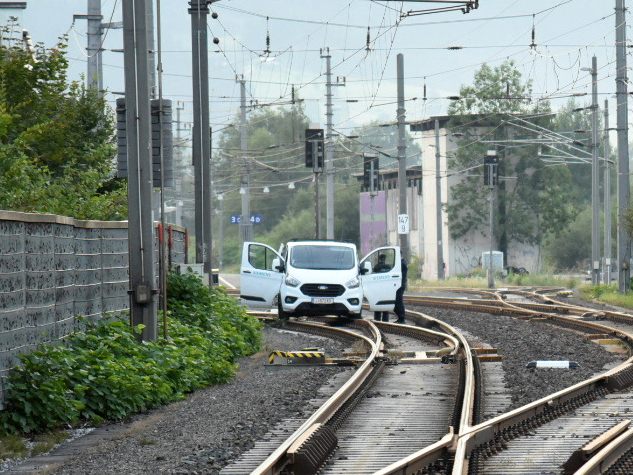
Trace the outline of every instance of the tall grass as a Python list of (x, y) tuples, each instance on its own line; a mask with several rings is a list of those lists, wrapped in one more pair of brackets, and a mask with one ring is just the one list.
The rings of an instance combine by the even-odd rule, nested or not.
[(612, 284), (610, 285), (586, 285), (579, 288), (580, 295), (587, 300), (596, 300), (605, 303), (626, 308), (633, 308), (633, 292), (631, 292), (624, 294), (619, 293), (617, 285)]
[[(562, 277), (550, 274), (533, 274), (525, 275), (511, 274), (505, 277), (498, 275), (495, 278), (496, 286), (537, 286), (575, 288), (580, 285), (580, 280), (576, 278)], [(410, 289), (423, 288), (483, 288), (487, 287), (487, 278), (485, 276), (476, 275), (465, 277), (451, 277), (441, 281), (433, 280), (415, 280), (410, 283)]]

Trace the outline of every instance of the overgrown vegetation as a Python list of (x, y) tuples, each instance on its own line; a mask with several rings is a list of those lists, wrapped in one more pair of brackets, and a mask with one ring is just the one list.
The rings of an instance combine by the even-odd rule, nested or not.
[(127, 202), (125, 181), (113, 179), (115, 147), (113, 141), (114, 131), (112, 113), (103, 96), (77, 82), (68, 82), (67, 38), (62, 38), (55, 47), (48, 50), (38, 44), (33, 55), (9, 40), (0, 45), (0, 209), (61, 214), (81, 219), (125, 219), (127, 215)]
[[(511, 286), (542, 286), (563, 287), (572, 289), (577, 287), (581, 283), (578, 279), (570, 277), (560, 277), (550, 274), (530, 274), (526, 275), (512, 274), (505, 276), (498, 274), (495, 279), (497, 287), (506, 285)], [(428, 281), (422, 280), (413, 282), (411, 286), (421, 288), (427, 287), (446, 288), (487, 288), (487, 279), (485, 273), (476, 273), (472, 275), (452, 277), (441, 281)]]
[(236, 370), (235, 361), (237, 357), (257, 352), (260, 345), (260, 324), (220, 289), (209, 290), (193, 274), (181, 275), (171, 274), (169, 278), (169, 339), (139, 343), (129, 325), (121, 319), (99, 325), (89, 325), (85, 331), (73, 333), (63, 345), (46, 345), (33, 352), (21, 357), (22, 365), (12, 370), (8, 378), (6, 408), (0, 415), (0, 429), (7, 434), (40, 432), (83, 422), (98, 424), (105, 420), (121, 420), (134, 413), (183, 398), (186, 393), (211, 384), (227, 382)]
[(616, 284), (607, 285), (601, 284), (603, 285), (588, 285), (580, 287), (579, 291), (582, 297), (587, 300), (597, 300), (604, 303), (627, 308), (633, 308), (633, 291), (626, 294), (619, 293), (618, 288)]

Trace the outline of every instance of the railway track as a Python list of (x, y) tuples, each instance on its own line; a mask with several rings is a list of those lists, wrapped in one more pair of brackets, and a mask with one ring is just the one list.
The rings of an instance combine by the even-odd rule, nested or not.
[[(320, 409), (319, 427), (315, 430), (314, 421), (297, 431), (264, 462), (253, 473), (329, 473), (377, 473), (381, 474), (438, 473), (467, 474), (484, 473), (575, 473), (632, 473), (633, 459), (633, 365), (633, 316), (620, 312), (597, 310), (561, 301), (557, 293), (562, 289), (506, 289), (494, 292), (461, 289), (469, 298), (407, 296), (407, 305), (455, 309), (513, 316), (522, 319), (544, 321), (581, 334), (588, 339), (618, 339), (626, 346), (629, 356), (625, 362), (606, 372), (522, 407), (482, 422), (486, 404), (486, 380), (478, 363), (478, 355), (472, 351), (464, 337), (452, 327), (424, 313), (408, 311), (408, 317), (417, 327), (358, 321), (354, 325), (382, 337), (374, 340), (372, 348), (378, 348), (373, 357), (368, 356), (364, 364), (389, 370), (389, 349), (383, 342), (393, 342), (393, 353), (400, 353), (422, 337), (389, 334), (399, 330), (432, 332), (450, 342), (450, 355), (455, 358), (458, 377), (439, 378), (433, 372), (434, 365), (412, 365), (405, 367), (414, 380), (437, 381), (437, 393), (450, 394), (454, 402), (450, 420), (440, 434), (435, 429), (447, 412), (431, 391), (426, 400), (422, 397), (398, 400), (402, 393), (386, 402), (381, 398), (367, 397), (367, 391), (389, 394), (389, 387), (398, 387), (406, 394), (406, 378), (374, 378), (369, 390), (350, 389), (345, 396), (348, 406), (357, 406), (340, 424), (335, 416), (337, 409)], [(323, 450), (318, 461), (299, 468), (297, 454), (313, 459), (308, 445), (319, 445), (317, 431), (328, 431), (322, 427), (332, 427), (329, 449)], [(428, 419), (429, 414), (440, 415), (432, 429), (418, 421)], [(418, 446), (408, 443), (415, 432)], [(339, 408), (346, 404), (339, 400), (334, 406)], [(355, 394), (361, 402), (352, 403)]]

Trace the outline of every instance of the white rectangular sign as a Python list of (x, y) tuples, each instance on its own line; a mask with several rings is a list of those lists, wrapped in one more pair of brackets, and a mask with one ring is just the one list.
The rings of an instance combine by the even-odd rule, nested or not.
[(409, 216), (406, 214), (401, 214), (399, 215), (398, 216), (398, 222), (397, 226), (398, 230), (398, 234), (409, 234), (410, 229), (409, 222)]

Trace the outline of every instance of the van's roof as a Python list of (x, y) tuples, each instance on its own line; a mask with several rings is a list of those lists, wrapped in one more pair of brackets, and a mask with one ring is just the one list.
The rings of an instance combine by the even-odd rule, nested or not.
[(288, 247), (293, 247), (299, 245), (303, 245), (326, 246), (331, 246), (333, 245), (347, 247), (351, 248), (356, 249), (356, 245), (354, 243), (346, 242), (335, 241), (325, 240), (304, 240), (300, 241), (289, 241), (287, 244)]

